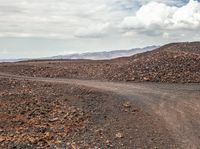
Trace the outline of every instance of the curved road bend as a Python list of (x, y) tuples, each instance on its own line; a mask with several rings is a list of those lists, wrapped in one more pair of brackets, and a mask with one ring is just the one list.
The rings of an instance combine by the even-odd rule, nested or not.
[(30, 77), (0, 73), (0, 78), (11, 78), (20, 80), (41, 81), (52, 83), (64, 83), (73, 85), (82, 86), (98, 89), (102, 91), (109, 92), (126, 97), (128, 99), (133, 100), (137, 105), (142, 106), (149, 112), (149, 110), (153, 111), (157, 115), (164, 119), (166, 124), (167, 128), (173, 132), (173, 136), (181, 146), (182, 148), (195, 149), (200, 148), (200, 84), (174, 84), (152, 83), (122, 83), (116, 82), (94, 81), (88, 80), (66, 79), (44, 78)]

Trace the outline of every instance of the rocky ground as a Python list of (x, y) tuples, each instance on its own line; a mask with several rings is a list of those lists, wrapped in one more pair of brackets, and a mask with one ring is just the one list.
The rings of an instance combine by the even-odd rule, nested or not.
[[(129, 57), (110, 60), (95, 61), (87, 60), (56, 60), (30, 61), (14, 63), (0, 63), (0, 71), (14, 75), (8, 75), (4, 74), (0, 75), (0, 148), (17, 149), (49, 148), (70, 149), (92, 149), (113, 148), (117, 149), (148, 148), (179, 148), (183, 144), (187, 145), (186, 139), (189, 143), (190, 148), (199, 145), (198, 124), (200, 120), (198, 109), (200, 104), (199, 99), (199, 90), (185, 90), (178, 87), (167, 91), (163, 89), (161, 83), (161, 89), (154, 93), (150, 86), (141, 89), (131, 83), (125, 83), (119, 84), (111, 82), (107, 88), (106, 87), (106, 82), (99, 81), (94, 89), (95, 83), (89, 80), (126, 81), (132, 81), (141, 82), (146, 81), (157, 82), (180, 83), (200, 83), (200, 42), (187, 43), (169, 44), (153, 51), (140, 54)], [(60, 82), (55, 79), (48, 82), (41, 78), (36, 77), (63, 78), (88, 79), (91, 84), (87, 87), (80, 85), (81, 79), (78, 85), (78, 80), (72, 80), (75, 82), (70, 84), (71, 80), (64, 79), (69, 83)], [(138, 103), (142, 103), (151, 108), (152, 112), (146, 109)], [(33, 76), (34, 78), (22, 77), (24, 76)], [(180, 143), (177, 147), (177, 139)], [(98, 85), (102, 85), (98, 90)], [(20, 76), (13, 77), (15, 74)]]
[(40, 77), (65, 78), (88, 79), (102, 80), (117, 81), (134, 81), (141, 82), (146, 81), (157, 82), (180, 83), (200, 83), (200, 42), (194, 42), (190, 43), (179, 43), (169, 44), (159, 48), (153, 51), (135, 55), (131, 57), (114, 59), (112, 60), (99, 61), (81, 60), (68, 60), (48, 61), (49, 60), (42, 61), (33, 61), (14, 63), (8, 63), (0, 64), (0, 72), (7, 72), (22, 75)]
[(163, 122), (158, 118), (151, 114), (136, 106), (133, 102), (128, 100), (123, 97), (117, 96), (110, 93), (103, 93), (96, 90), (83, 87), (76, 87), (72, 85), (51, 83), (38, 82), (22, 80), (0, 78), (0, 148), (16, 149), (51, 148), (58, 148), (63, 149), (67, 148), (72, 149), (90, 149), (114, 148), (118, 149), (147, 148), (176, 148), (176, 144), (170, 135)]

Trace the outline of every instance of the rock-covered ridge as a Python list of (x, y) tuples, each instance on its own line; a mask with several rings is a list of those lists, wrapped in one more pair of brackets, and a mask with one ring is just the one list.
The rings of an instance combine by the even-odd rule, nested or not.
[(157, 82), (180, 83), (200, 83), (200, 42), (187, 42), (185, 43), (174, 43), (163, 46), (155, 50), (131, 56), (132, 57), (126, 57), (109, 60), (95, 61), (85, 60), (69, 61), (48, 61), (26, 62), (8, 64), (4, 64), (0, 65), (0, 71), (4, 72), (8, 72), (23, 75), (45, 77), (55, 77), (68, 78), (89, 79), (104, 80), (115, 81), (146, 81)]

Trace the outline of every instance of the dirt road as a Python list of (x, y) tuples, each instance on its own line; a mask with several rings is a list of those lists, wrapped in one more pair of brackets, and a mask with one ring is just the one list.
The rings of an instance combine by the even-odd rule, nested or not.
[(42, 81), (52, 83), (62, 83), (71, 84), (79, 86), (83, 86), (97, 89), (103, 92), (109, 92), (109, 93), (126, 97), (128, 99), (132, 100), (139, 106), (143, 107), (147, 112), (152, 113), (156, 118), (164, 120), (167, 128), (168, 129), (181, 148), (185, 148), (196, 149), (200, 148), (200, 84), (172, 84), (150, 83), (131, 83), (109, 82), (96, 81), (84, 80), (64, 79), (44, 78), (38, 78), (21, 76), (5, 74), (6, 73), (0, 73), (0, 78), (10, 78), (22, 80), (38, 81)]

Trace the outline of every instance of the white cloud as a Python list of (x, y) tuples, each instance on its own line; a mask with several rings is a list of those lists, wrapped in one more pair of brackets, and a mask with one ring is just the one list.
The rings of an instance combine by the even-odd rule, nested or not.
[(181, 7), (169, 6), (163, 3), (155, 2), (151, 2), (147, 4), (142, 6), (136, 13), (134, 16), (131, 16), (125, 17), (123, 21), (120, 26), (124, 29), (127, 30), (133, 30), (140, 31), (144, 33), (148, 33), (149, 31), (154, 32), (159, 32), (159, 30), (161, 35), (163, 31), (168, 30), (176, 30), (187, 29), (189, 30), (196, 29), (200, 28), (200, 4), (198, 1), (190, 0), (190, 2), (184, 6)]
[(170, 35), (168, 34), (170, 33), (164, 32), (163, 35), (164, 38), (169, 38)]
[(76, 54), (76, 52), (74, 51), (67, 50), (69, 51), (63, 51), (58, 53), (58, 55), (65, 55)]
[(174, 28), (199, 28), (200, 26), (200, 3), (198, 1), (190, 0), (190, 1), (187, 5), (182, 7), (178, 9), (177, 10), (174, 14), (171, 20), (172, 24)]
[[(199, 27), (200, 10), (199, 6), (200, 4), (196, 1), (191, 0), (188, 4), (182, 7), (177, 7), (177, 5), (184, 4), (184, 0), (122, 0), (85, 0), (84, 2), (77, 0), (36, 0), (32, 1), (28, 0), (0, 0), (0, 37), (26, 37), (53, 38), (62, 39), (93, 38), (101, 38), (107, 36), (117, 35), (119, 36), (124, 34), (119, 31), (118, 27), (120, 23), (122, 28), (126, 30), (135, 30), (136, 32), (145, 33), (149, 35), (157, 35), (162, 34), (162, 29), (175, 29), (186, 28), (191, 29)], [(133, 9), (138, 9), (139, 5), (143, 5), (135, 13)], [(134, 35), (134, 33), (127, 33), (126, 35)], [(130, 13), (135, 14), (136, 15), (131, 15)]]
[(164, 26), (168, 24), (169, 22), (168, 18), (171, 18), (176, 10), (178, 8), (172, 7), (170, 7), (162, 3), (152, 2), (145, 5), (143, 6), (137, 11), (135, 16), (131, 16), (125, 17), (121, 25), (123, 26), (121, 27), (128, 28), (147, 28), (155, 26), (159, 26), (163, 25)]
[(97, 38), (102, 37), (106, 35), (109, 27), (109, 23), (102, 23), (100, 24), (96, 24), (90, 25), (87, 27), (81, 28), (75, 32), (75, 36), (85, 38)]
[(10, 37), (25, 37), (23, 36), (32, 37), (36, 37), (49, 38), (49, 37), (70, 39), (79, 36), (86, 36), (90, 37), (103, 36), (99, 33), (104, 34), (107, 24), (113, 23), (116, 24), (124, 17), (127, 12), (121, 9), (121, 7), (128, 7), (133, 0), (125, 0), (122, 2), (119, 0), (109, 0), (111, 1), (103, 0), (84, 0), (84, 2), (79, 0), (36, 0), (32, 1), (28, 0), (0, 0), (0, 32), (1, 36)]

